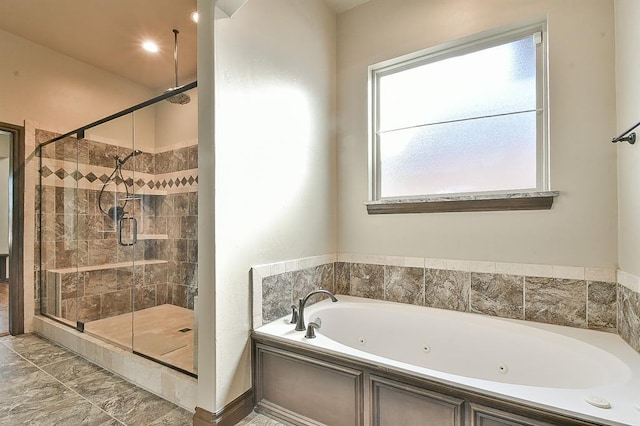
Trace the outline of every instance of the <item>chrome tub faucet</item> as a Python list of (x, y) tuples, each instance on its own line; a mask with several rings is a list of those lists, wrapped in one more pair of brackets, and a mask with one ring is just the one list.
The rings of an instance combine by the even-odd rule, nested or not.
[(297, 320), (295, 330), (298, 331), (305, 331), (306, 327), (304, 321), (304, 308), (307, 302), (310, 297), (316, 294), (324, 294), (331, 298), (333, 303), (339, 301), (329, 290), (320, 290), (315, 290), (308, 293), (303, 299), (299, 299), (299, 303), (297, 315)]

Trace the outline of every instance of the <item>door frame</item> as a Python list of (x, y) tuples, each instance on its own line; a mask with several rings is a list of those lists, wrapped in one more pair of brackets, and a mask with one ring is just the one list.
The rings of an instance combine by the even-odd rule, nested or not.
[(14, 335), (24, 334), (24, 264), (23, 260), (24, 252), (24, 224), (25, 170), (25, 134), (24, 127), (2, 122), (0, 122), (0, 129), (12, 134), (11, 158), (9, 184), (10, 197), (9, 204), (10, 235), (9, 240), (9, 334)]

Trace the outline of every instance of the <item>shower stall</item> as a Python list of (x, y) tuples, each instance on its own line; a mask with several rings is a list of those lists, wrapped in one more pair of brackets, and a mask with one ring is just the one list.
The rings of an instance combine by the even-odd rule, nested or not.
[(190, 116), (185, 122), (185, 107), (195, 111), (195, 103), (188, 107), (171, 101), (179, 95), (182, 100), (197, 89), (196, 82), (171, 90), (153, 99), (63, 135), (58, 135), (45, 130), (36, 130), (39, 181), (36, 190), (36, 277), (39, 312), (63, 324), (193, 376), (197, 374), (195, 358), (197, 344), (193, 312), (197, 303), (197, 218), (198, 198), (197, 131), (190, 125), (187, 133), (196, 134), (195, 138), (182, 138), (179, 127), (198, 119)]

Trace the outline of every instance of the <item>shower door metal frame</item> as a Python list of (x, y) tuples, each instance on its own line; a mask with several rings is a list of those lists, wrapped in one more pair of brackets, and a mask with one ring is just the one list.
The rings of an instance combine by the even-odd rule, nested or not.
[[(39, 156), (39, 171), (42, 169), (42, 161), (41, 150), (46, 146), (69, 137), (74, 136), (79, 140), (84, 139), (86, 130), (125, 116), (152, 105), (180, 94), (197, 87), (197, 80), (188, 84), (169, 90), (158, 96), (121, 111), (46, 141), (38, 145), (34, 150), (35, 154)], [(39, 274), (40, 294), (40, 301), (39, 312), (44, 315), (53, 320), (68, 327), (74, 328), (74, 327), (47, 313), (43, 306), (43, 296), (44, 287), (42, 274)], [(182, 372), (193, 377), (198, 376), (180, 368), (137, 352), (132, 345), (131, 352), (135, 354), (152, 360), (158, 363)], [(38, 226), (39, 232), (41, 235), (42, 229), (42, 207), (38, 214)], [(39, 270), (42, 271), (42, 244), (40, 244), (39, 263)], [(83, 332), (84, 324), (77, 322), (76, 327), (77, 330)], [(22, 162), (22, 171), (24, 174), (24, 141), (22, 146), (23, 159)], [(42, 174), (39, 173), (39, 185), (42, 186)], [(42, 191), (40, 191), (40, 205), (42, 206)], [(38, 236), (38, 241), (42, 242), (42, 235)], [(22, 136), (22, 142), (24, 140), (24, 136)], [(22, 302), (22, 312), (24, 310)], [(23, 292), (20, 293), (23, 298)]]

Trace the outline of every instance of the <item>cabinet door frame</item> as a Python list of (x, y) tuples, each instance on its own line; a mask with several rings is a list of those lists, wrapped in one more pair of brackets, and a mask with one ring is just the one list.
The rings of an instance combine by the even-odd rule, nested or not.
[(517, 414), (511, 413), (487, 406), (471, 402), (467, 402), (467, 413), (466, 426), (482, 426), (482, 417), (490, 420), (504, 422), (504, 426), (554, 426), (550, 423), (545, 422), (522, 416)]
[[(303, 369), (311, 367), (320, 371), (325, 371), (326, 375), (323, 380), (329, 381), (351, 380), (354, 392), (352, 396), (354, 415), (354, 425), (364, 426), (363, 371), (316, 359), (261, 344), (256, 344), (255, 351), (254, 392), (257, 408), (294, 424), (313, 425), (319, 425), (323, 423), (303, 415), (300, 411), (304, 411), (304, 407), (293, 404), (289, 406), (282, 406), (266, 398), (264, 373), (285, 376), (298, 373)], [(264, 361), (269, 358), (288, 364), (288, 368), (275, 368), (267, 373)], [(316, 384), (305, 375), (301, 374), (297, 376), (297, 380), (303, 383), (307, 381), (306, 386), (312, 387)], [(292, 389), (282, 389), (278, 386), (278, 392), (290, 392)], [(349, 405), (350, 401), (344, 400), (336, 403)], [(309, 403), (315, 404), (316, 400)]]
[[(453, 417), (448, 425), (453, 426), (463, 426), (464, 412), (464, 400), (443, 394), (420, 388), (372, 374), (368, 374), (366, 380), (369, 391), (368, 406), (371, 416), (371, 424), (374, 426), (384, 426), (381, 421), (380, 411), (382, 403), (380, 399), (382, 389), (416, 398), (451, 409)], [(439, 424), (445, 425), (445, 423), (439, 422)]]

